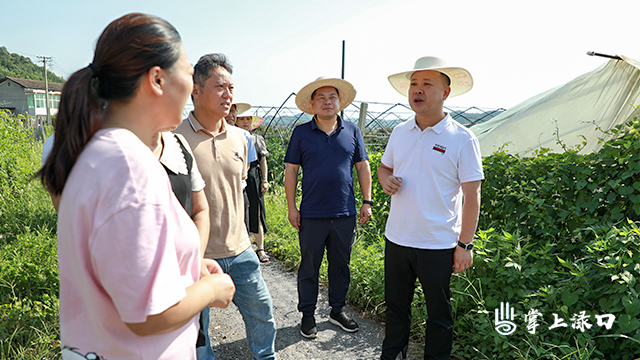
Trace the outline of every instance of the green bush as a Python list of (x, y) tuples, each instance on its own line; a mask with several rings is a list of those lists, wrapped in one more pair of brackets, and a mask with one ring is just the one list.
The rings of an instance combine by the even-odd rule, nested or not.
[[(454, 294), (452, 302), (456, 319), (456, 341), (459, 351), (475, 358), (515, 358), (560, 358), (570, 354), (569, 359), (635, 359), (640, 353), (640, 322), (636, 319), (640, 311), (640, 301), (637, 296), (640, 286), (636, 281), (640, 274), (640, 230), (636, 224), (630, 223), (620, 228), (593, 228), (577, 230), (573, 237), (557, 243), (547, 242), (542, 246), (531, 239), (508, 233), (480, 232), (474, 259), (474, 268), (459, 276), (454, 276), (452, 287)], [(509, 336), (500, 335), (495, 329), (495, 313), (502, 302), (509, 302), (515, 311), (517, 330)], [(538, 310), (542, 315), (534, 335), (529, 333), (524, 316), (532, 310)], [(571, 318), (582, 311), (589, 316), (590, 329), (573, 329)], [(613, 314), (615, 321), (611, 330), (597, 325), (595, 315)], [(567, 324), (566, 328), (549, 329), (554, 323), (554, 313)], [(579, 351), (587, 352), (586, 358), (577, 356)], [(461, 346), (469, 343), (473, 346)]]
[(290, 224), (288, 220), (288, 213), (285, 193), (283, 186), (273, 188), (265, 194), (265, 203), (267, 227), (269, 231), (266, 235), (265, 247), (283, 262), (286, 267), (290, 269), (297, 269), (300, 263), (300, 250), (298, 240), (298, 233)]
[(483, 159), (486, 180), (483, 183), (483, 199), (480, 226), (485, 229), (493, 226), (519, 230), (524, 237), (530, 235), (540, 239), (550, 239), (570, 236), (574, 230), (591, 225), (618, 223), (627, 219), (640, 219), (640, 136), (638, 132), (640, 125), (636, 119), (631, 124), (618, 126), (613, 132), (622, 136), (606, 143), (599, 152), (581, 156), (575, 149), (559, 154), (554, 154), (545, 149), (540, 150), (535, 157), (522, 158), (500, 151)]
[[(636, 222), (640, 214), (640, 144), (638, 121), (612, 130), (619, 138), (608, 142), (596, 154), (582, 155), (575, 149), (556, 155), (543, 148), (532, 158), (523, 158), (502, 152), (483, 158), (486, 179), (483, 183), (481, 215), (473, 268), (452, 278), (452, 305), (455, 321), (453, 359), (635, 359), (640, 357), (640, 301), (637, 296), (640, 291), (640, 235)], [(384, 315), (383, 237), (390, 199), (379, 186), (376, 173), (381, 157), (381, 153), (370, 153), (370, 160), (373, 176), (374, 215), (368, 223), (358, 229), (352, 255), (352, 280), (348, 299), (373, 314)], [(270, 231), (267, 244), (294, 269), (300, 261), (297, 234), (288, 223), (284, 191), (275, 189), (267, 197), (267, 212)], [(422, 291), (418, 284), (413, 303), (412, 339), (422, 342), (427, 316)], [(496, 331), (495, 314), (501, 303), (509, 302), (515, 311), (516, 331), (510, 335), (501, 335)], [(524, 316), (535, 309), (542, 314), (535, 334), (529, 334)], [(583, 331), (572, 328), (572, 318), (583, 311), (592, 327)], [(610, 330), (598, 325), (594, 315), (612, 314), (615, 320)], [(563, 319), (567, 326), (548, 330), (554, 323), (554, 314)]]
[(2, 301), (0, 305), (0, 358), (29, 358), (40, 359), (44, 356), (50, 357), (59, 354), (58, 327), (58, 289), (57, 252), (55, 238), (52, 234), (34, 233), (20, 234), (16, 240), (4, 245), (0, 249), (0, 297)]
[(284, 159), (286, 152), (288, 143), (288, 139), (283, 139), (277, 130), (271, 130), (266, 134), (264, 135), (267, 148), (270, 154), (267, 158), (268, 174), (268, 178), (272, 186), (284, 186), (284, 172), (285, 166)]
[(39, 167), (42, 142), (36, 142), (30, 129), (24, 126), (24, 118), (11, 116), (7, 112), (0, 111), (0, 329), (0, 359), (28, 359), (59, 358), (58, 323), (58, 281), (56, 227), (56, 216), (47, 193), (39, 183), (32, 178)]
[[(454, 307), (457, 318), (456, 331), (460, 351), (466, 354), (484, 355), (490, 358), (529, 358), (614, 359), (636, 359), (640, 353), (640, 322), (636, 319), (640, 312), (639, 287), (636, 280), (640, 274), (640, 243), (637, 225), (626, 219), (638, 220), (640, 213), (640, 144), (639, 126), (637, 119), (612, 131), (620, 137), (606, 143), (599, 152), (581, 156), (576, 150), (554, 155), (543, 148), (535, 157), (522, 158), (501, 152), (484, 158), (485, 179), (483, 187), (480, 229), (499, 229), (493, 233), (480, 231), (474, 270), (453, 279), (454, 292), (463, 297), (454, 298)], [(590, 316), (593, 324), (595, 315), (612, 314), (616, 319), (611, 331), (596, 326), (583, 332), (572, 329), (543, 330), (535, 335), (524, 332), (506, 337), (498, 334), (491, 326), (495, 321), (492, 316), (502, 300), (516, 306), (517, 317), (523, 321), (525, 312), (534, 308), (542, 312), (546, 322), (553, 321), (553, 312), (568, 322), (570, 318), (581, 311)], [(547, 328), (552, 324), (542, 323), (541, 328)], [(460, 345), (472, 342), (472, 347)]]

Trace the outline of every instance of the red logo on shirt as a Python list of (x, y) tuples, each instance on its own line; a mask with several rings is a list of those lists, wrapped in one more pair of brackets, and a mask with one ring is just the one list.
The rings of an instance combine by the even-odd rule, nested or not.
[(441, 145), (435, 144), (433, 148), (433, 150), (437, 151), (445, 155), (446, 149), (447, 148)]

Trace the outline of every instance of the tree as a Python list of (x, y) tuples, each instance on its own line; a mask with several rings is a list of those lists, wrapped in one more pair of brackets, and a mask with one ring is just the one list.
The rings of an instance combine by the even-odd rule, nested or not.
[[(7, 76), (26, 79), (44, 81), (44, 68), (35, 64), (28, 58), (15, 53), (10, 53), (4, 46), (0, 46), (0, 79)], [(52, 82), (63, 83), (65, 82), (64, 78), (57, 75), (50, 71), (47, 72), (48, 81)]]

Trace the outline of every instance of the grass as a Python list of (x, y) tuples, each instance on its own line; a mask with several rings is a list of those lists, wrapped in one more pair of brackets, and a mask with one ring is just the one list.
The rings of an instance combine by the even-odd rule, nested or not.
[[(384, 308), (384, 298), (383, 289), (380, 285), (380, 281), (383, 277), (383, 248), (380, 241), (372, 242), (364, 239), (370, 239), (371, 233), (367, 232), (366, 228), (358, 227), (352, 251), (351, 262), (356, 265), (351, 266), (351, 283), (348, 298), (351, 302), (360, 306), (363, 310), (371, 315), (380, 316)], [(288, 214), (283, 187), (274, 187), (265, 197), (265, 206), (267, 210), (267, 225), (269, 229), (266, 238), (266, 247), (290, 270), (296, 270), (300, 263), (300, 251), (297, 231), (291, 226), (288, 220)], [(326, 253), (320, 271), (320, 282), (327, 284), (327, 265)]]
[(54, 359), (60, 357), (58, 334), (58, 280), (56, 230), (56, 216), (47, 193), (39, 183), (31, 178), (39, 167), (42, 141), (34, 141), (31, 130), (23, 125), (25, 119), (8, 116), (4, 111), (0, 114), (0, 359)]
[[(517, 202), (508, 200), (513, 187), (490, 184), (512, 171), (519, 184), (529, 184), (530, 160), (510, 159), (503, 172), (488, 179), (483, 187), (483, 203), (496, 207), (484, 215), (499, 214), (503, 206), (514, 211), (504, 218), (511, 221), (533, 218), (525, 230), (516, 224), (478, 231), (474, 269), (452, 278), (452, 304), (455, 322), (453, 359), (543, 359), (560, 360), (609, 359), (631, 360), (640, 359), (640, 265), (640, 230), (637, 223), (620, 221), (613, 225), (605, 221), (555, 236), (558, 223), (553, 216), (538, 218), (531, 216), (531, 206), (515, 209)], [(56, 235), (56, 216), (46, 192), (31, 176), (40, 166), (41, 141), (34, 141), (32, 132), (22, 124), (24, 119), (12, 117), (0, 110), (0, 359), (60, 359), (58, 335), (58, 284)], [(389, 203), (374, 181), (374, 216), (365, 226), (358, 228), (352, 254), (352, 280), (347, 299), (368, 314), (382, 319), (384, 314), (383, 233)], [(596, 330), (580, 333), (568, 328), (559, 332), (545, 331), (532, 336), (523, 330), (510, 337), (499, 336), (494, 329), (493, 311), (503, 299), (518, 308), (516, 316), (522, 317), (525, 310), (532, 308), (540, 309), (548, 316), (555, 311), (567, 319), (571, 314), (584, 309), (594, 313), (611, 313), (617, 315), (612, 331)], [(283, 186), (274, 180), (274, 186), (265, 196), (269, 231), (266, 235), (266, 247), (290, 269), (296, 269), (300, 262), (298, 234), (289, 223)], [(419, 286), (413, 304), (413, 314), (411, 355), (420, 356), (427, 315)], [(640, 184), (631, 176), (626, 177), (632, 181), (629, 186), (605, 190), (619, 192), (633, 201), (628, 209), (640, 206)], [(534, 162), (549, 163), (560, 171), (566, 162), (563, 158), (541, 154)], [(523, 185), (518, 198), (526, 200), (540, 194)], [(611, 158), (621, 162), (622, 156), (610, 156), (602, 155), (602, 162), (611, 168)], [(624, 164), (637, 164), (639, 156), (634, 149)], [(485, 158), (485, 165), (500, 166), (501, 157)], [(373, 180), (379, 154), (372, 154)], [(326, 260), (321, 269), (321, 281), (326, 283)], [(500, 225), (499, 217), (494, 217), (490, 227)], [(638, 145), (637, 139), (629, 139), (629, 147)], [(281, 169), (273, 172), (271, 176), (281, 176)], [(544, 231), (545, 237), (536, 235), (533, 231)], [(544, 186), (553, 186), (556, 181), (546, 181)], [(614, 180), (617, 175), (599, 174)], [(281, 148), (275, 152), (281, 157), (285, 151)]]

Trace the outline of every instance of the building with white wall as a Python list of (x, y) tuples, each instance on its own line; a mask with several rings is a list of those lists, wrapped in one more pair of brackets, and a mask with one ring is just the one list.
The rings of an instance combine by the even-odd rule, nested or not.
[[(0, 79), (0, 109), (6, 109), (17, 115), (18, 114), (29, 115), (35, 117), (47, 117), (45, 82), (11, 77), (5, 77)], [(50, 82), (48, 83), (49, 93), (49, 109), (51, 117), (57, 114), (63, 84)]]

